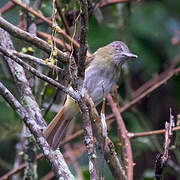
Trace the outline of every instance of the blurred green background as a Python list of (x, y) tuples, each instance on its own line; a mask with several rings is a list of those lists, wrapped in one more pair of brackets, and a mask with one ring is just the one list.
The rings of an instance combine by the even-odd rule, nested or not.
[[(176, 57), (180, 58), (180, 0), (145, 0), (143, 1), (133, 1), (130, 3), (122, 3), (110, 5), (102, 8), (98, 8), (92, 15), (89, 20), (89, 30), (88, 37), (89, 51), (93, 53), (96, 49), (113, 41), (117, 40), (121, 40), (127, 43), (133, 53), (138, 54), (138, 60), (129, 62), (124, 68), (129, 72), (127, 76), (123, 73), (122, 77), (119, 83), (119, 94), (126, 102), (132, 98), (129, 92), (133, 92), (144, 83), (152, 78), (156, 75), (166, 70), (172, 64)], [(169, 120), (169, 108), (172, 107), (172, 112), (176, 117), (180, 112), (180, 76), (175, 76), (165, 84), (156, 90), (149, 96), (144, 99), (123, 114), (123, 117), (128, 131), (133, 132), (139, 132), (164, 128), (165, 122)], [(20, 140), (22, 124), (18, 117), (11, 109), (4, 100), (0, 96), (0, 176), (12, 168), (15, 157), (16, 147), (16, 143)], [(136, 180), (144, 179), (149, 180), (154, 179), (154, 166), (157, 154), (163, 151), (163, 146), (164, 138), (162, 134), (157, 136), (143, 137), (132, 140), (133, 157), (136, 164), (134, 168), (134, 176)], [(178, 180), (180, 175), (180, 154), (178, 137), (179, 133), (176, 133), (176, 137), (175, 144), (172, 148), (170, 156), (170, 162), (165, 169), (164, 174), (164, 179)], [(0, 79), (20, 101), (20, 98), (8, 68), (2, 56), (0, 56)], [(14, 5), (14, 7), (2, 14), (4, 18), (15, 25), (19, 25), (21, 8)], [(39, 12), (48, 17), (52, 15), (52, 0), (43, 0)], [(86, 180), (88, 178), (88, 164), (86, 152), (78, 160)], [(38, 168), (39, 179), (45, 175), (50, 169), (45, 160), (40, 160)], [(65, 12), (77, 10), (77, 1), (64, 1), (61, 2)], [(109, 132), (111, 138), (116, 145), (118, 140), (117, 135), (117, 127), (114, 121)], [(48, 102), (52, 97), (55, 92), (52, 87), (48, 87), (45, 96), (44, 103)], [(24, 47), (30, 46), (12, 37), (16, 50), (20, 50)], [(38, 30), (50, 33), (50, 28), (45, 24), (38, 25)], [(35, 55), (45, 59), (45, 55), (38, 49), (36, 49)], [(105, 179), (112, 179), (109, 171), (105, 166)], [(48, 121), (52, 119), (54, 112), (49, 112), (45, 119)], [(0, 0), (0, 9), (9, 1), (5, 0)], [(126, 87), (129, 82), (130, 87)], [(38, 89), (34, 90), (38, 94)], [(101, 157), (101, 153), (97, 156)], [(76, 141), (71, 144), (79, 142)], [(74, 172), (72, 164), (72, 171)]]

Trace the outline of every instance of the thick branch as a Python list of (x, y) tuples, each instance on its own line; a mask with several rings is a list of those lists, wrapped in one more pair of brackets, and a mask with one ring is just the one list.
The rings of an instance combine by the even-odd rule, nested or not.
[(46, 140), (43, 136), (42, 130), (34, 120), (35, 119), (30, 118), (27, 112), (22, 106), (15, 98), (5, 86), (1, 83), (0, 84), (0, 93), (3, 97), (16, 112), (24, 122), (36, 139), (38, 144), (42, 150), (44, 155), (52, 166), (58, 178), (62, 177), (67, 180), (68, 179), (75, 179), (69, 170), (67, 165), (62, 155), (58, 149), (55, 154), (51, 148), (50, 148)]

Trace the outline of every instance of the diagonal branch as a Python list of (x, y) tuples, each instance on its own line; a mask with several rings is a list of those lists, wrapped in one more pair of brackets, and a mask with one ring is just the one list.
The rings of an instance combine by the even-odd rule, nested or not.
[[(92, 100), (87, 94), (85, 97), (88, 103), (89, 103), (90, 109), (90, 114), (92, 118), (91, 119), (92, 121), (93, 131), (98, 142), (99, 147), (103, 147), (104, 144), (104, 156), (108, 166), (109, 166), (111, 172), (114, 178), (118, 180), (121, 179), (126, 180), (124, 179), (128, 179), (127, 178), (125, 174), (125, 172), (123, 168), (120, 163), (115, 150), (114, 145), (108, 136), (104, 136), (103, 129), (99, 114), (98, 113)], [(104, 137), (105, 139), (105, 145), (104, 142)]]
[(14, 55), (13, 54), (11, 51), (8, 51), (1, 46), (0, 47), (0, 53), (1, 51), (4, 55), (9, 57), (16, 62), (22, 66), (27, 70), (29, 71), (36, 76), (41, 79), (58, 88), (67, 94), (68, 94), (74, 99), (77, 101), (81, 100), (80, 99), (80, 94), (75, 91), (71, 89), (69, 89), (62, 85), (56, 81), (43, 74), (42, 74), (28, 64), (21, 60), (21, 59)]
[(56, 72), (60, 72), (62, 73), (63, 71), (64, 70), (55, 65), (50, 65), (44, 61), (44, 60), (28, 54), (20, 53), (14, 50), (12, 50), (12, 53), (16, 56), (29, 62), (36, 64), (38, 64), (44, 67), (48, 68), (52, 70), (55, 70)]
[(16, 112), (20, 117), (29, 129), (36, 139), (38, 144), (43, 152), (43, 153), (49, 162), (52, 166), (54, 171), (58, 178), (62, 177), (67, 180), (71, 178), (74, 179), (74, 177), (73, 176), (69, 170), (67, 165), (60, 151), (58, 150), (57, 149), (56, 153), (50, 148), (46, 140), (43, 136), (43, 134), (41, 129), (39, 125), (31, 118), (27, 112), (22, 106), (11, 93), (0, 81), (0, 95), (4, 96), (3, 97), (8, 103)]
[[(35, 16), (41, 19), (45, 22), (49, 24), (51, 27), (53, 26), (53, 22), (47, 18), (40, 14), (36, 11), (29, 7), (28, 7), (24, 4), (17, 0), (13, 0), (14, 3), (30, 12), (31, 13)], [(57, 32), (59, 33), (69, 40), (71, 42), (77, 47), (79, 47), (79, 44), (73, 39), (68, 35), (59, 27), (60, 31)]]
[[(37, 37), (30, 34), (31, 33), (26, 32), (11, 24), (1, 17), (0, 18), (0, 27), (1, 27), (15, 37), (16, 37), (30, 43), (46, 52), (46, 53), (50, 54), (51, 52), (51, 47), (48, 43), (41, 39)], [(58, 59), (65, 63), (66, 63), (70, 60), (69, 59), (64, 53), (59, 50), (57, 50), (57, 55)]]
[(109, 103), (113, 112), (114, 116), (115, 116), (117, 121), (119, 134), (119, 138), (121, 143), (121, 147), (123, 150), (122, 149), (123, 155), (122, 153), (124, 165), (127, 173), (128, 180), (133, 180), (133, 159), (132, 150), (131, 146), (130, 139), (128, 136), (128, 132), (125, 126), (124, 122), (116, 104), (113, 100), (110, 94), (107, 97)]
[[(176, 68), (176, 69), (169, 70), (165, 72), (164, 71), (165, 75), (163, 77), (159, 78), (159, 81), (151, 87), (141, 94), (133, 99), (133, 100), (128, 102), (120, 108), (119, 107), (119, 112), (121, 113), (132, 107), (134, 105), (147, 96), (155, 90), (164, 84), (169, 80), (175, 75), (179, 73), (180, 73), (180, 68)], [(109, 115), (105, 118), (109, 119), (115, 116), (112, 114)]]

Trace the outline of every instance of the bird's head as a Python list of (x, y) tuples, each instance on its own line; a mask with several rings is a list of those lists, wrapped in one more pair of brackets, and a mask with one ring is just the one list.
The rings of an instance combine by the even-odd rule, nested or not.
[(107, 45), (108, 48), (109, 46), (110, 52), (111, 50), (113, 55), (114, 53), (114, 58), (112, 58), (112, 61), (114, 61), (116, 65), (117, 63), (118, 67), (120, 64), (120, 66), (127, 60), (131, 58), (137, 58), (138, 56), (130, 52), (130, 51), (126, 44), (121, 41), (115, 41)]
[(91, 65), (95, 65), (102, 67), (109, 67), (109, 69), (113, 65), (118, 66), (116, 67), (121, 67), (123, 63), (127, 60), (131, 58), (137, 58), (137, 55), (134, 54), (130, 52), (130, 51), (126, 44), (120, 41), (115, 41), (105, 46), (98, 49), (93, 55), (90, 59), (91, 59)]

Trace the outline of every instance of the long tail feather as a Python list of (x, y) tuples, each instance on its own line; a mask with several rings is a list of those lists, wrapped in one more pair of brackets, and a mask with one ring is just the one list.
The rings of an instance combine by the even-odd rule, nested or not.
[(72, 98), (68, 97), (66, 101), (64, 106), (63, 107), (54, 118), (50, 123), (46, 129), (44, 133), (44, 136), (49, 144), (53, 149), (57, 149), (59, 145), (63, 135), (68, 125), (72, 119), (72, 118), (76, 116), (76, 115), (79, 111), (78, 106), (74, 101)]

